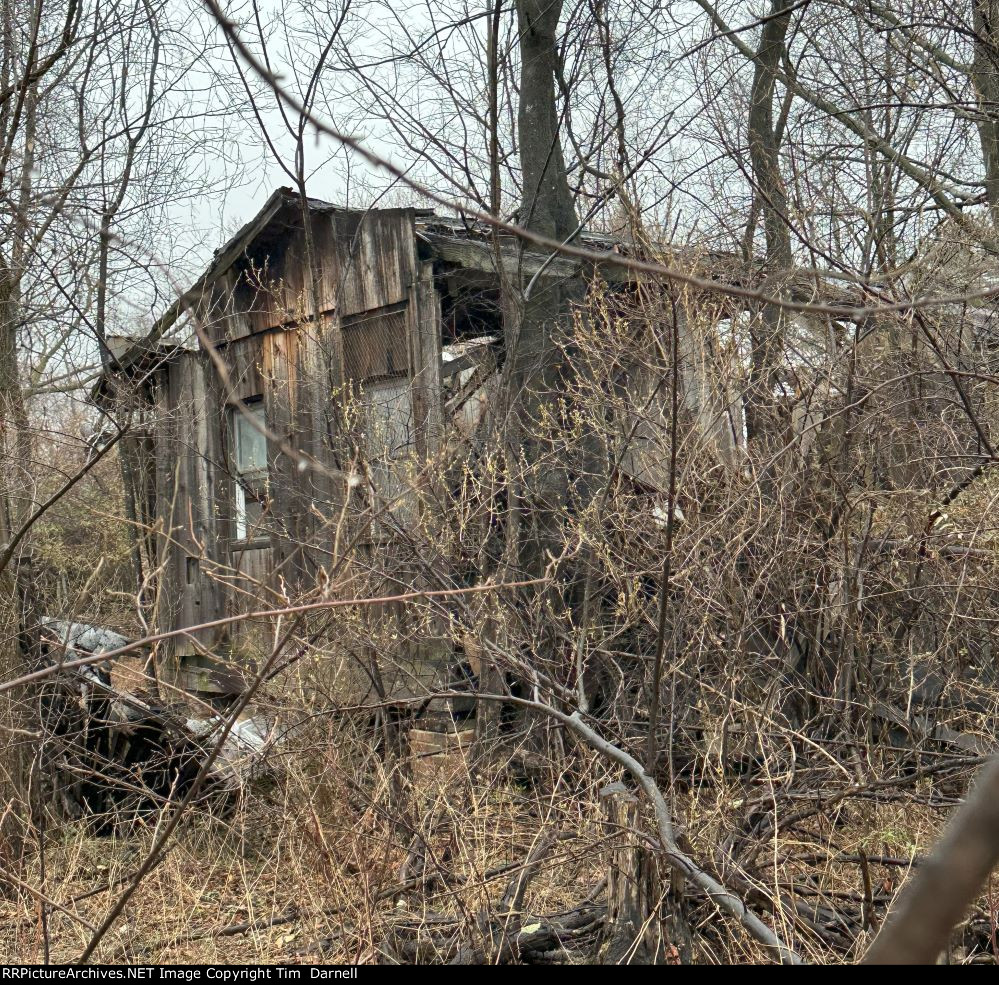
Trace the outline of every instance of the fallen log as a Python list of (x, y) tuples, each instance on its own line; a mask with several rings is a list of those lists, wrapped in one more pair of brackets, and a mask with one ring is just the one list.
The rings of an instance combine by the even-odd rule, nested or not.
[(425, 964), (495, 964), (532, 963), (536, 958), (548, 964), (568, 960), (570, 951), (581, 951), (590, 958), (595, 952), (606, 919), (606, 905), (584, 904), (574, 909), (558, 915), (525, 916), (515, 928), (508, 931), (497, 949), (470, 945), (461, 939), (462, 923), (459, 918), (421, 914), (392, 921), (387, 929), (386, 944), (389, 960), (400, 963)]

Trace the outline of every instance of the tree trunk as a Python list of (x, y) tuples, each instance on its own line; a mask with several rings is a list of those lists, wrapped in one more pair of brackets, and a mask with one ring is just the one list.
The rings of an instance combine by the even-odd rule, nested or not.
[[(791, 12), (791, 0), (772, 0), (769, 20), (763, 25), (756, 60), (749, 116), (748, 138), (756, 195), (763, 212), (767, 254), (767, 274), (763, 287), (769, 294), (781, 297), (786, 293), (786, 280), (793, 262), (786, 190), (779, 166), (779, 140), (772, 120), (776, 72), (785, 51), (785, 40)], [(777, 410), (774, 392), (779, 380), (779, 367), (784, 345), (784, 313), (778, 304), (764, 304), (758, 330), (753, 333), (749, 392), (747, 396), (747, 429), (749, 438), (769, 444), (778, 427)]]
[[(37, 93), (33, 85), (25, 92), (23, 126), (24, 147), (17, 190), (17, 209), (10, 255), (0, 254), (0, 543), (6, 544), (28, 520), (33, 506), (33, 487), (29, 472), (34, 458), (33, 442), (18, 355), (19, 332), (22, 315), (22, 281), (27, 260), (29, 237), (28, 216), (31, 205), (37, 117)], [(31, 768), (35, 753), (33, 736), (40, 730), (32, 696), (22, 687), (5, 693), (0, 711), (8, 744), (2, 751), (3, 769), (0, 778), (0, 854), (16, 873), (22, 862), (30, 829)], [(10, 681), (31, 670), (24, 646), (25, 632), (35, 628), (24, 625), (25, 602), (24, 579), (18, 565), (27, 556), (23, 544), (0, 572), (0, 675), (0, 680)]]
[[(568, 477), (563, 469), (539, 468), (547, 443), (541, 422), (565, 389), (563, 377), (567, 369), (560, 358), (558, 328), (565, 318), (573, 289), (548, 277), (535, 284), (528, 297), (521, 300), (512, 354), (508, 393), (515, 395), (512, 419), (517, 432), (511, 444), (526, 467), (520, 505), (523, 518), (518, 554), (521, 568), (533, 577), (542, 575), (546, 564), (546, 548), (554, 548), (557, 537), (555, 508), (564, 503)], [(525, 228), (561, 242), (572, 234), (578, 224), (561, 146), (555, 84), (557, 65), (556, 34), (563, 0), (517, 0), (521, 64), (521, 78), (518, 123), (523, 186), (520, 221)]]
[(999, 4), (994, 0), (973, 0), (974, 56), (971, 76), (976, 91), (979, 111), (977, 122), (984, 168), (986, 196), (994, 225), (999, 229), (999, 110), (999, 28)]
[[(27, 513), (26, 490), (20, 478), (31, 460), (31, 439), (26, 408), (18, 371), (17, 352), (18, 297), (15, 277), (10, 277), (10, 268), (0, 269), (0, 544), (6, 544), (23, 523)], [(0, 731), (7, 739), (0, 753), (0, 861), (15, 873), (20, 865), (29, 828), (28, 796), (32, 751), (28, 738), (32, 734), (30, 698), (19, 688), (5, 693), (0, 704)], [(18, 552), (0, 571), (0, 681), (11, 681), (28, 670), (21, 646), (21, 595), (17, 578)]]

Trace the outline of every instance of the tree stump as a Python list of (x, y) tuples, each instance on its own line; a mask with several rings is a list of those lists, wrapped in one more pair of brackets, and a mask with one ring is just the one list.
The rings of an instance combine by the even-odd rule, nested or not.
[(608, 908), (604, 943), (600, 953), (604, 963), (652, 963), (663, 949), (658, 907), (661, 897), (659, 874), (656, 859), (638, 834), (638, 798), (621, 783), (614, 783), (601, 790), (606, 816), (605, 827), (614, 840), (610, 855), (607, 883)]
[(600, 958), (604, 964), (688, 963), (691, 951), (691, 938), (685, 915), (682, 880), (664, 880), (659, 856), (639, 834), (639, 799), (619, 781), (601, 790), (605, 813), (605, 829), (614, 839), (607, 875), (607, 916)]

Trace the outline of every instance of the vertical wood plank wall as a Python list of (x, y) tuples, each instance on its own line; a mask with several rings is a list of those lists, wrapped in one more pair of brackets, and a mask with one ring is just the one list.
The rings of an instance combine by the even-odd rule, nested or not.
[[(218, 468), (221, 452), (220, 410), (217, 389), (199, 352), (184, 353), (171, 362), (161, 394), (163, 411), (155, 440), (158, 500), (157, 516), (159, 561), (162, 566), (161, 585), (157, 601), (157, 621), (162, 628), (176, 629), (195, 626), (224, 616), (224, 595), (211, 570), (219, 557), (220, 530), (218, 509)], [(218, 635), (210, 630), (170, 639), (164, 649), (169, 656), (197, 650), (199, 645), (212, 649), (218, 644)]]
[[(198, 316), (202, 333), (226, 368), (222, 375), (207, 351), (183, 353), (169, 365), (160, 393), (155, 443), (159, 559), (163, 567), (158, 625), (173, 630), (280, 602), (281, 592), (296, 593), (313, 585), (317, 570), (331, 561), (332, 524), (343, 496), (346, 440), (342, 428), (344, 390), (337, 386), (335, 354), (341, 350), (349, 388), (371, 380), (403, 376), (411, 380), (416, 452), (421, 459), (437, 451), (442, 429), (440, 307), (431, 264), (418, 262), (413, 210), (397, 209), (361, 213), (330, 209), (313, 213), (313, 239), (317, 253), (318, 313), (312, 304), (301, 224), (292, 212), (246, 251), (246, 257), (218, 281)], [(229, 408), (254, 397), (263, 397), (269, 440), (270, 506), (266, 541), (234, 542)], [(199, 666), (198, 647), (224, 655), (230, 647), (237, 663), (253, 631), (239, 623), (231, 632), (203, 632), (175, 638), (166, 649), (176, 665)], [(205, 682), (180, 674), (179, 683), (207, 690)]]

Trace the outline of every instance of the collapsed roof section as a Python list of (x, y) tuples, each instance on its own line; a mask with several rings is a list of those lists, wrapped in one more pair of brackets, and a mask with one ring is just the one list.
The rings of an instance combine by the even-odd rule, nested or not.
[[(529, 247), (513, 233), (496, 234), (486, 223), (438, 215), (428, 210), (409, 209), (422, 259), (433, 260), (441, 275), (461, 273), (461, 283), (449, 286), (470, 296), (476, 288), (487, 293), (498, 288), (498, 267), (505, 277), (526, 287), (541, 278), (568, 279), (597, 269), (607, 282), (626, 283), (640, 278), (620, 261), (623, 256), (652, 253), (720, 284), (746, 286), (762, 279), (763, 265), (735, 254), (650, 243), (640, 247), (627, 238), (581, 230), (572, 245), (606, 258), (606, 264)], [(150, 364), (168, 360), (188, 346), (177, 339), (175, 330), (187, 313), (196, 313), (211, 303), (216, 285), (235, 267), (255, 257), (265, 256), (292, 230), (303, 227), (303, 201), (294, 190), (284, 187), (275, 190), (255, 216), (213, 254), (212, 260), (196, 281), (167, 308), (145, 336), (129, 340), (118, 338), (111, 347), (112, 371), (129, 375), (146, 373)], [(311, 196), (304, 202), (309, 216), (338, 215), (359, 223), (365, 216), (393, 210), (356, 210), (343, 208)], [(792, 296), (805, 300), (815, 297), (818, 277), (805, 271), (792, 283)], [(847, 303), (847, 293), (822, 282), (823, 297)], [(488, 334), (490, 317), (479, 324), (480, 334)], [(491, 307), (492, 299), (485, 297), (481, 303)], [(95, 396), (104, 391), (99, 383)]]

